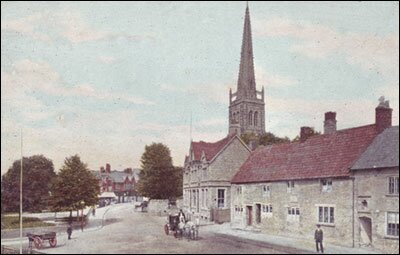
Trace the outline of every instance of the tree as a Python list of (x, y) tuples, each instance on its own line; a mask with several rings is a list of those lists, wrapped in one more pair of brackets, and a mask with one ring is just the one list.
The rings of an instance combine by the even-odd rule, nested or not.
[(141, 165), (142, 169), (139, 175), (138, 190), (140, 195), (154, 199), (171, 199), (182, 195), (182, 168), (176, 168), (173, 166), (169, 148), (161, 143), (154, 143), (145, 147), (145, 151), (141, 158)]
[(268, 132), (261, 136), (260, 136), (259, 140), (259, 144), (262, 145), (268, 145), (280, 143), (285, 143), (290, 142), (290, 139), (287, 137), (282, 138), (274, 135), (273, 133)]
[(52, 204), (54, 212), (55, 211), (69, 210), (72, 216), (72, 211), (82, 209), (86, 206), (92, 206), (97, 204), (99, 192), (100, 193), (98, 180), (96, 178), (89, 170), (86, 164), (81, 161), (79, 155), (75, 155), (65, 159), (64, 164), (59, 173), (54, 183), (53, 188)]
[(273, 144), (290, 142), (290, 139), (287, 137), (282, 138), (275, 135), (272, 133), (268, 132), (262, 135), (257, 135), (253, 133), (245, 133), (241, 135), (241, 139), (247, 144), (249, 145), (252, 143), (257, 147), (261, 145), (265, 145), (264, 146)]
[[(23, 211), (38, 212), (44, 209), (46, 209), (50, 191), (52, 180), (56, 175), (54, 171), (54, 167), (52, 161), (42, 155), (35, 155), (33, 156), (23, 158)], [(16, 160), (3, 177), (1, 183), (2, 192), (1, 199), (2, 211), (7, 212), (19, 212), (20, 192), (20, 178), (21, 160)]]

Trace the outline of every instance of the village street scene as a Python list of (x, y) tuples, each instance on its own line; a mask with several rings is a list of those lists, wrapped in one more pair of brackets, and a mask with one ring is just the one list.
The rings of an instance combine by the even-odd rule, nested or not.
[(44, 2), (3, 2), (1, 6), (2, 34), (1, 67), (1, 254), (185, 254), (399, 254), (399, 2)]

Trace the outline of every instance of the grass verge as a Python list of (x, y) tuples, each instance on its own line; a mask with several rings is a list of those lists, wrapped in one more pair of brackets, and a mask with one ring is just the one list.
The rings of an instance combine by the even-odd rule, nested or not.
[[(18, 229), (20, 226), (19, 217), (17, 216), (1, 215), (1, 228), (2, 230), (9, 229)], [(23, 217), (23, 228), (45, 227), (49, 226), (53, 226), (56, 225), (52, 223), (48, 223), (43, 221), (38, 218), (28, 217)]]

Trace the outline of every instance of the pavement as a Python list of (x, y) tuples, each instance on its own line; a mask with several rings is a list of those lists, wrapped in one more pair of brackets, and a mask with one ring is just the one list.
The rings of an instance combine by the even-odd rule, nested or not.
[[(281, 251), (288, 253), (303, 253), (307, 254), (312, 253), (316, 253), (315, 248), (315, 242), (312, 240), (308, 240), (299, 238), (295, 238), (284, 236), (269, 235), (264, 233), (258, 232), (251, 230), (247, 230), (235, 229), (231, 227), (230, 223), (220, 224), (208, 225), (203, 228), (205, 230), (216, 233), (217, 235), (228, 236), (250, 241), (256, 243), (262, 244), (273, 249)], [(380, 254), (382, 253), (371, 248), (355, 248), (345, 247), (324, 243), (324, 252), (330, 254)]]

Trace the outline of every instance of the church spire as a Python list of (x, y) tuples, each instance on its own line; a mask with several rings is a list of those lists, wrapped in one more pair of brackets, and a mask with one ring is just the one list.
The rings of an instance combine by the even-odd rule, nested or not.
[(251, 99), (256, 98), (256, 89), (254, 69), (253, 58), (252, 38), (251, 33), (250, 15), (249, 10), (248, 3), (246, 3), (246, 8), (244, 25), (242, 43), (241, 56), (239, 73), (237, 91), (237, 98), (240, 99), (244, 98)]

